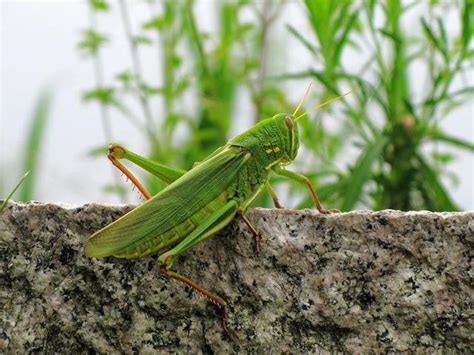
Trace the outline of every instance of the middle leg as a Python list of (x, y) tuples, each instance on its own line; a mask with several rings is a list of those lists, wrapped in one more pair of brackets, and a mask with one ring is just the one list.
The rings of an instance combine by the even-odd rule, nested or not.
[(315, 205), (319, 212), (323, 214), (327, 214), (335, 212), (340, 212), (334, 209), (327, 210), (323, 208), (320, 202), (319, 198), (313, 185), (309, 179), (305, 176), (301, 174), (288, 170), (280, 168), (274, 168), (274, 172), (280, 175), (288, 177), (300, 182), (306, 184), (309, 190), (310, 190), (311, 196)]
[(274, 190), (268, 181), (265, 184), (266, 187), (270, 194), (274, 204), (275, 208), (281, 209), (284, 208), (281, 204)]
[(237, 210), (237, 202), (232, 200), (211, 214), (203, 223), (198, 226), (184, 239), (172, 249), (163, 254), (158, 257), (158, 265), (160, 270), (164, 275), (181, 282), (187, 285), (200, 294), (204, 296), (210, 301), (217, 306), (222, 317), (222, 326), (227, 333), (227, 320), (226, 303), (221, 297), (214, 295), (210, 292), (202, 287), (192, 280), (178, 273), (171, 270), (176, 257), (191, 247), (209, 237), (223, 228), (234, 218)]
[(244, 214), (242, 211), (238, 211), (240, 212), (238, 213), (249, 228), (251, 231), (254, 237), (255, 243), (255, 253), (257, 256), (260, 254), (261, 246), (260, 248), (261, 240), (262, 239), (260, 234)]

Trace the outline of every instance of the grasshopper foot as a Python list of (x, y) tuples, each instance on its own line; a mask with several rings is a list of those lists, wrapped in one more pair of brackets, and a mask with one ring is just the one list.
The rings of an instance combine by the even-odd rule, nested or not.
[(274, 197), (273, 201), (275, 208), (280, 209), (284, 209), (284, 206), (280, 203), (279, 199), (275, 198)]
[(322, 214), (326, 214), (339, 213), (342, 211), (335, 209), (326, 209), (320, 208), (322, 209), (318, 209), (318, 211)]
[(221, 324), (225, 335), (227, 336), (230, 334), (228, 324), (228, 320), (226, 308), (224, 305), (220, 305), (216, 304), (219, 315), (221, 319)]
[(255, 249), (255, 255), (258, 256), (260, 255), (261, 247), (261, 240), (262, 238), (260, 234), (256, 233), (255, 235), (254, 233)]
[(261, 246), (260, 248), (261, 240), (262, 238), (260, 234), (243, 213), (240, 213), (240, 215), (244, 221), (251, 231), (254, 237), (255, 245), (255, 252), (256, 256), (259, 256), (260, 254)]
[(197, 283), (190, 279), (182, 275), (170, 270), (170, 269), (174, 263), (174, 255), (172, 255), (170, 251), (161, 255), (158, 259), (158, 266), (161, 273), (170, 278), (178, 281), (188, 286), (196, 292), (201, 295), (205, 297), (216, 306), (221, 317), (222, 325), (223, 329), (226, 334), (229, 334), (229, 329), (227, 324), (227, 320), (226, 303), (223, 299), (211, 293), (207, 290), (198, 285)]

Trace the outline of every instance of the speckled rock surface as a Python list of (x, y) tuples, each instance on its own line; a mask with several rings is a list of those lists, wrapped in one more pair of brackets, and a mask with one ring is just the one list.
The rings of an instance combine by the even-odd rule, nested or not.
[(161, 276), (155, 266), (155, 257), (129, 261), (112, 259), (98, 260), (84, 257), (82, 249), (87, 236), (129, 210), (131, 206), (105, 206), (93, 204), (75, 208), (50, 204), (31, 203), (26, 205), (12, 203), (0, 216), (0, 353), (46, 352), (75, 353), (93, 350), (100, 353), (213, 352), (226, 353), (243, 351), (299, 353), (321, 351), (375, 352), (386, 351), (431, 351), (439, 349), (467, 352), (474, 348), (473, 328), (473, 279), (474, 213), (405, 213), (390, 211), (321, 215), (314, 211), (271, 210), (261, 209), (250, 210), (248, 215), (263, 236), (261, 256), (255, 257), (252, 238), (245, 224), (238, 219), (218, 235), (202, 243), (179, 258), (174, 270), (190, 277), (229, 302), (229, 324), (233, 334), (225, 337), (213, 305), (184, 286)]

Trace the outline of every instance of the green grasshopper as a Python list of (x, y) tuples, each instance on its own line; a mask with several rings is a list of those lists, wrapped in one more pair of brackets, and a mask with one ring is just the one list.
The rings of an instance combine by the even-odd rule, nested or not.
[[(271, 172), (291, 178), (307, 185), (317, 209), (322, 213), (330, 213), (322, 207), (314, 187), (308, 178), (298, 173), (283, 168), (295, 159), (299, 146), (299, 140), (297, 122), (310, 111), (327, 104), (348, 94), (329, 100), (297, 116), (296, 115), (309, 91), (309, 86), (293, 114), (279, 114), (259, 122), (254, 126), (232, 139), (190, 170), (186, 171), (171, 168), (150, 160), (132, 152), (117, 144), (110, 145), (108, 157), (114, 165), (128, 177), (144, 196), (147, 201), (92, 235), (87, 241), (85, 247), (85, 255), (91, 257), (106, 257), (110, 256), (129, 259), (142, 257), (168, 249), (159, 256), (157, 262), (160, 270), (164, 275), (182, 282), (206, 297), (218, 307), (222, 314), (223, 326), (226, 331), (226, 320), (225, 301), (200, 286), (190, 279), (171, 270), (177, 256), (219, 231), (231, 222), (236, 215), (240, 215), (255, 237), (256, 250), (258, 254), (260, 235), (245, 215), (251, 203), (264, 188), (268, 189), (276, 207), (281, 208), (278, 198), (268, 181)], [(152, 197), (132, 173), (120, 163), (120, 159), (129, 160), (155, 176), (169, 186)]]

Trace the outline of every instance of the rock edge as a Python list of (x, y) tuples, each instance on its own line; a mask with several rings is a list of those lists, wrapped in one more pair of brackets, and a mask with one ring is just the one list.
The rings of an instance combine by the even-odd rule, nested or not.
[(178, 259), (174, 269), (229, 301), (229, 323), (233, 334), (224, 336), (213, 305), (182, 285), (162, 277), (156, 268), (154, 257), (126, 261), (109, 258), (100, 260), (83, 257), (82, 248), (88, 236), (130, 210), (134, 206), (107, 206), (92, 204), (76, 207), (42, 203), (19, 204), (11, 202), (0, 216), (0, 259), (2, 272), (0, 279), (0, 347), (5, 353), (52, 352), (146, 353), (178, 351), (183, 352), (294, 352), (338, 351), (357, 352), (450, 350), (468, 352), (473, 348), (473, 278), (474, 212), (446, 213), (383, 211), (377, 212), (359, 211), (322, 216), (315, 211), (253, 209), (247, 215), (263, 236), (261, 256), (255, 256), (252, 237), (244, 223), (238, 218), (217, 235), (196, 246)]

